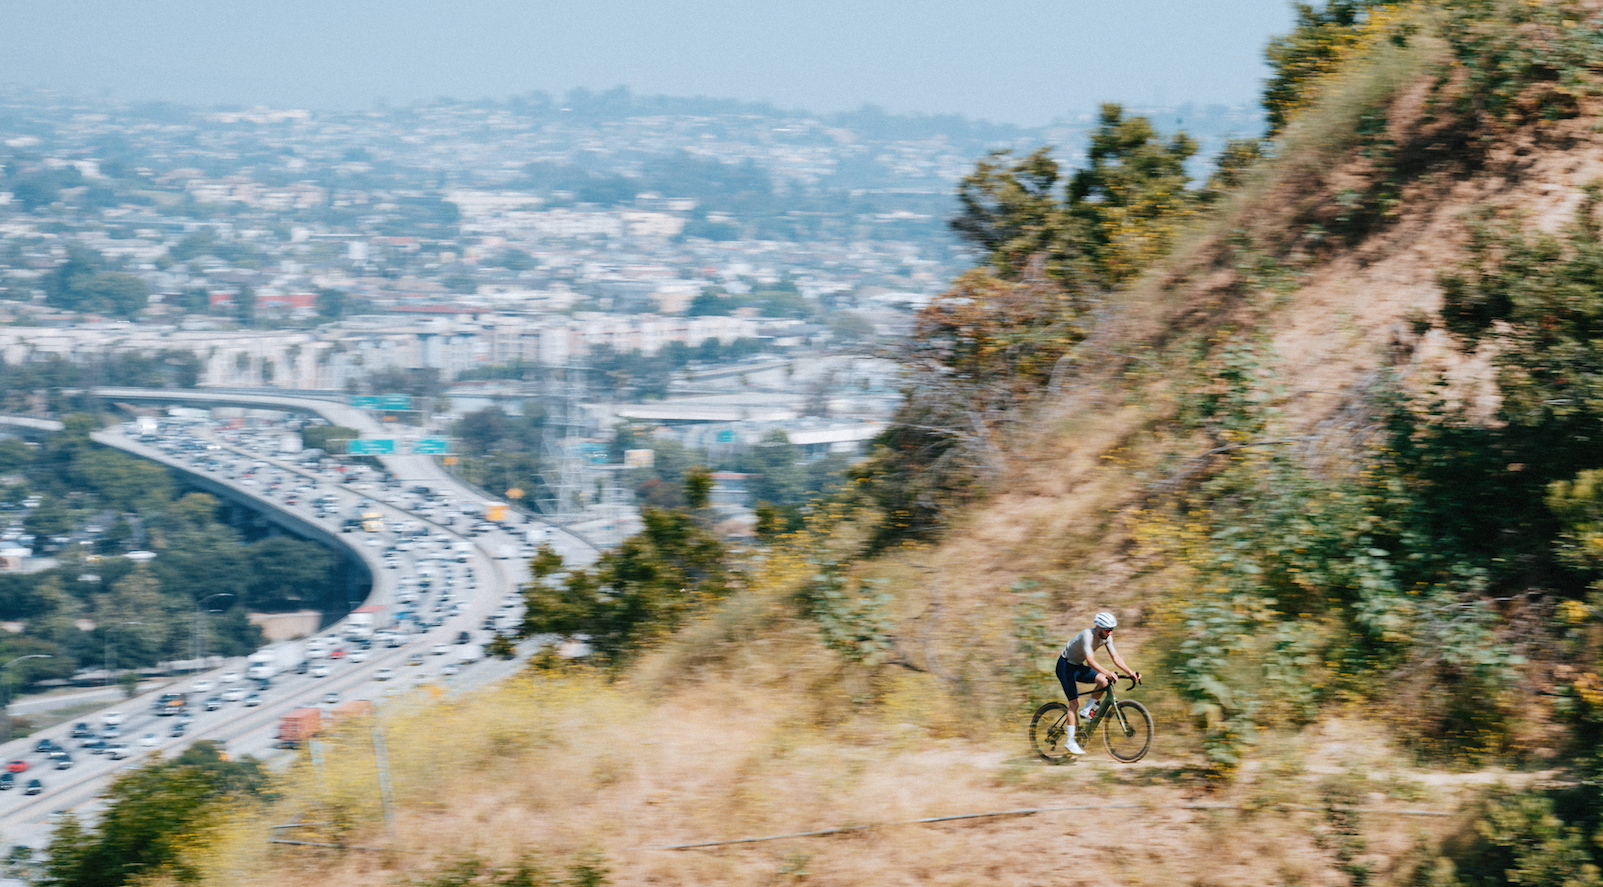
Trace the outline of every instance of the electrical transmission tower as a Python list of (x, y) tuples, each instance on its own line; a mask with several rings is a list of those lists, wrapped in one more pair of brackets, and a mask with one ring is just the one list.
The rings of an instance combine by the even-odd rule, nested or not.
[(547, 410), (543, 435), (544, 460), (540, 477), (541, 489), (535, 505), (550, 523), (561, 525), (578, 520), (584, 512), (585, 464), (581, 446), (588, 428), (588, 421), (581, 407), (586, 393), (585, 366), (562, 366), (553, 368), (544, 378), (543, 401)]

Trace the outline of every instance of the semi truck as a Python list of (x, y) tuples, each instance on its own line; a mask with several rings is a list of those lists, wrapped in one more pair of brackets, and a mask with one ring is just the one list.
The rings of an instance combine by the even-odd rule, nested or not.
[(301, 744), (321, 731), (322, 727), (322, 711), (317, 708), (298, 708), (284, 715), (280, 722), (278, 734), (278, 747), (289, 749), (298, 748)]
[(253, 680), (266, 681), (291, 669), (304, 658), (299, 644), (291, 642), (284, 642), (261, 648), (248, 657), (246, 677)]
[(372, 637), (377, 616), (382, 610), (382, 606), (369, 604), (358, 608), (347, 617), (343, 633), (346, 638), (352, 640), (364, 640)]

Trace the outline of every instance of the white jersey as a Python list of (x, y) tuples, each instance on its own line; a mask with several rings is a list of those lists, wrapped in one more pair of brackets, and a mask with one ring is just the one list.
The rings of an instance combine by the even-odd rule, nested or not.
[(1117, 655), (1116, 650), (1111, 642), (1111, 635), (1105, 638), (1098, 638), (1093, 628), (1087, 628), (1073, 637), (1064, 647), (1061, 656), (1066, 659), (1072, 664), (1081, 665), (1087, 664), (1087, 654), (1096, 652), (1099, 648), (1106, 647), (1111, 655)]

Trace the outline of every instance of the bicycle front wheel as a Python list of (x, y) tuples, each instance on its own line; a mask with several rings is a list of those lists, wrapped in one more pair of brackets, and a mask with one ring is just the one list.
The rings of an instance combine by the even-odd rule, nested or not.
[(1112, 757), (1121, 762), (1130, 763), (1138, 761), (1145, 756), (1150, 747), (1154, 730), (1153, 721), (1149, 712), (1141, 703), (1133, 700), (1121, 700), (1114, 711), (1108, 712), (1104, 717), (1105, 724), (1104, 735), (1105, 746)]
[(1036, 710), (1030, 728), (1030, 740), (1033, 748), (1042, 759), (1053, 764), (1062, 763), (1070, 757), (1065, 744), (1069, 739), (1068, 708), (1064, 703), (1052, 702), (1043, 705)]

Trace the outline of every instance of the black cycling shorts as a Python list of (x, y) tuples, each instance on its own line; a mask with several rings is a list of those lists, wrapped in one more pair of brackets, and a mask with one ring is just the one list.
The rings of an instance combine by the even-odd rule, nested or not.
[(1072, 703), (1077, 699), (1080, 693), (1077, 687), (1078, 683), (1095, 684), (1098, 673), (1087, 664), (1072, 664), (1061, 655), (1056, 664), (1056, 674), (1068, 700)]

